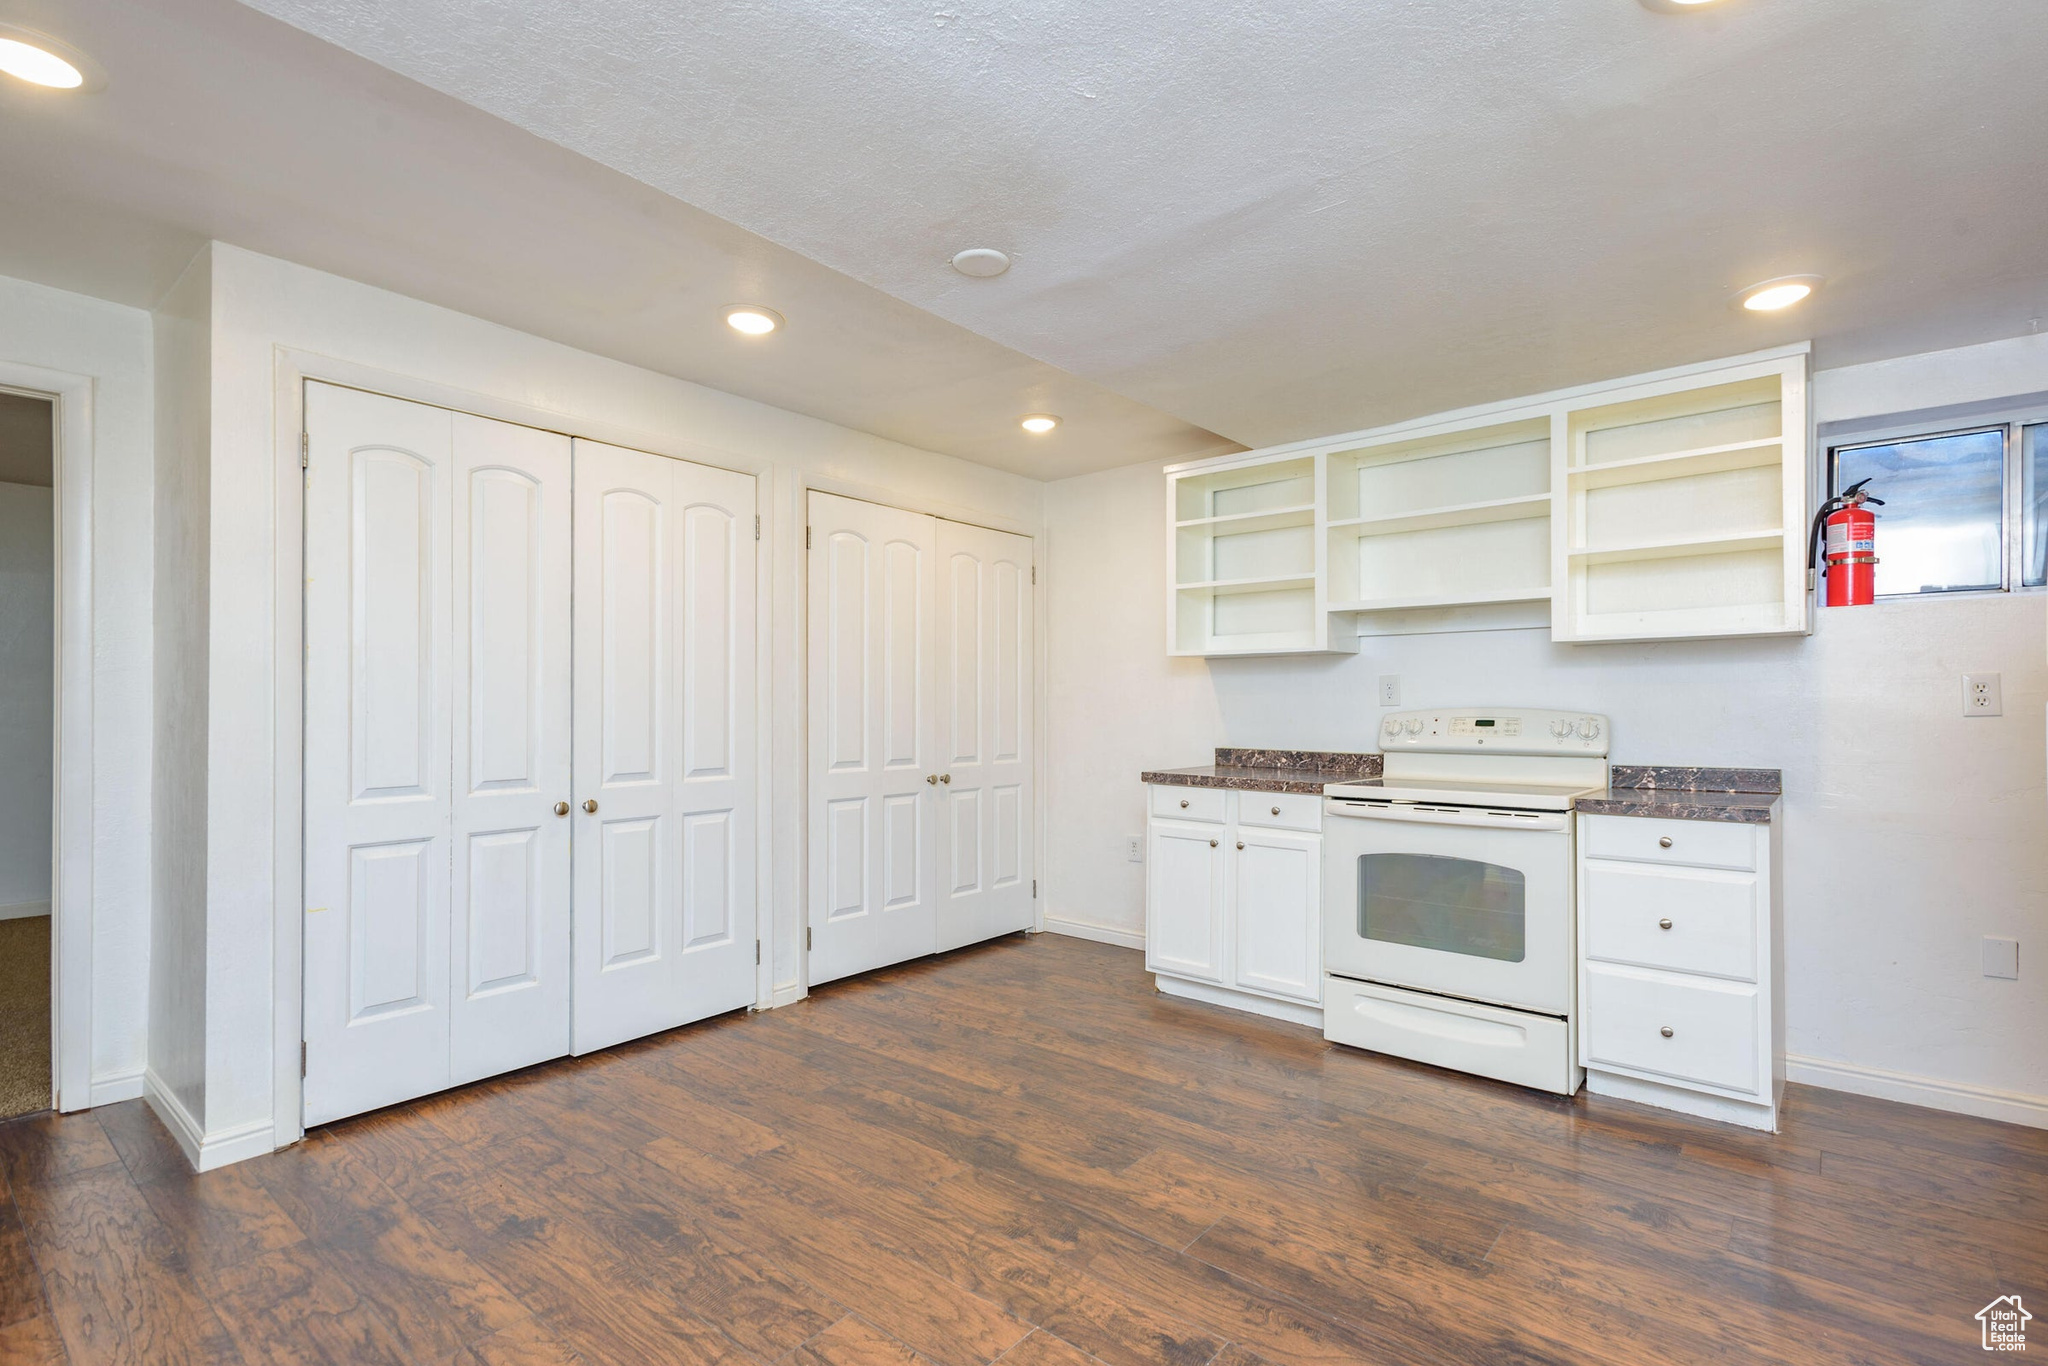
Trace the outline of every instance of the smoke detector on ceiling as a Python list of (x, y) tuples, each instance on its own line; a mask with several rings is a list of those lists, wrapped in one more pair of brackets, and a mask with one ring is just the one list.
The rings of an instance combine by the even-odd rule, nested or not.
[(1001, 251), (989, 248), (975, 248), (961, 251), (952, 258), (951, 263), (954, 269), (964, 275), (977, 278), (990, 278), (1002, 275), (1010, 268), (1010, 258)]

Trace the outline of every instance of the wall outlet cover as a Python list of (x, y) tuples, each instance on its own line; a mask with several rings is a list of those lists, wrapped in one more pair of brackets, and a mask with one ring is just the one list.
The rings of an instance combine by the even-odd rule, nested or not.
[(1381, 675), (1378, 680), (1379, 692), (1379, 702), (1381, 706), (1400, 706), (1400, 680), (1398, 675)]
[(1136, 863), (1143, 863), (1143, 835), (1131, 835), (1126, 838), (1128, 839), (1127, 856), (1129, 862)]
[(1963, 675), (1963, 708), (1965, 716), (2002, 716), (2001, 675), (1997, 673)]
[(2017, 979), (2019, 942), (2015, 939), (2005, 939), (1986, 936), (1983, 941), (1983, 975), (1988, 978)]

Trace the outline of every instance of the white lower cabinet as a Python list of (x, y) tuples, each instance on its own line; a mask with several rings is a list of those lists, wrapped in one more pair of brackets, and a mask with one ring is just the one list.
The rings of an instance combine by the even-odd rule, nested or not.
[(1320, 925), (1322, 844), (1319, 797), (1155, 786), (1149, 802), (1146, 963), (1162, 991), (1306, 1023), (1319, 1022), (1322, 986)]
[(1580, 1052), (1589, 1090), (1772, 1131), (1783, 1074), (1783, 1014), (1778, 967), (1780, 951), (1772, 826), (1599, 815), (1579, 816)]

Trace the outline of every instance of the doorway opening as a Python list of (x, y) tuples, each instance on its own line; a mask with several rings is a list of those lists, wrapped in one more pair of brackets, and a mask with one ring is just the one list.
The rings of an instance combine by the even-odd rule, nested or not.
[(0, 774), (7, 775), (0, 785), (0, 1120), (49, 1108), (52, 1103), (52, 921), (55, 712), (55, 404), (39, 396), (0, 390)]

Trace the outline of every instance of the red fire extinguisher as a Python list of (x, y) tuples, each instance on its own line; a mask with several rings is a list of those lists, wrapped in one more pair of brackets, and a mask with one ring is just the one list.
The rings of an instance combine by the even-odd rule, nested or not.
[(1884, 501), (1865, 491), (1868, 478), (1857, 482), (1824, 503), (1815, 515), (1809, 546), (1809, 574), (1813, 572), (1825, 529), (1825, 604), (1830, 607), (1869, 605), (1874, 601), (1876, 555), (1874, 536), (1876, 515), (1867, 505), (1884, 506)]

